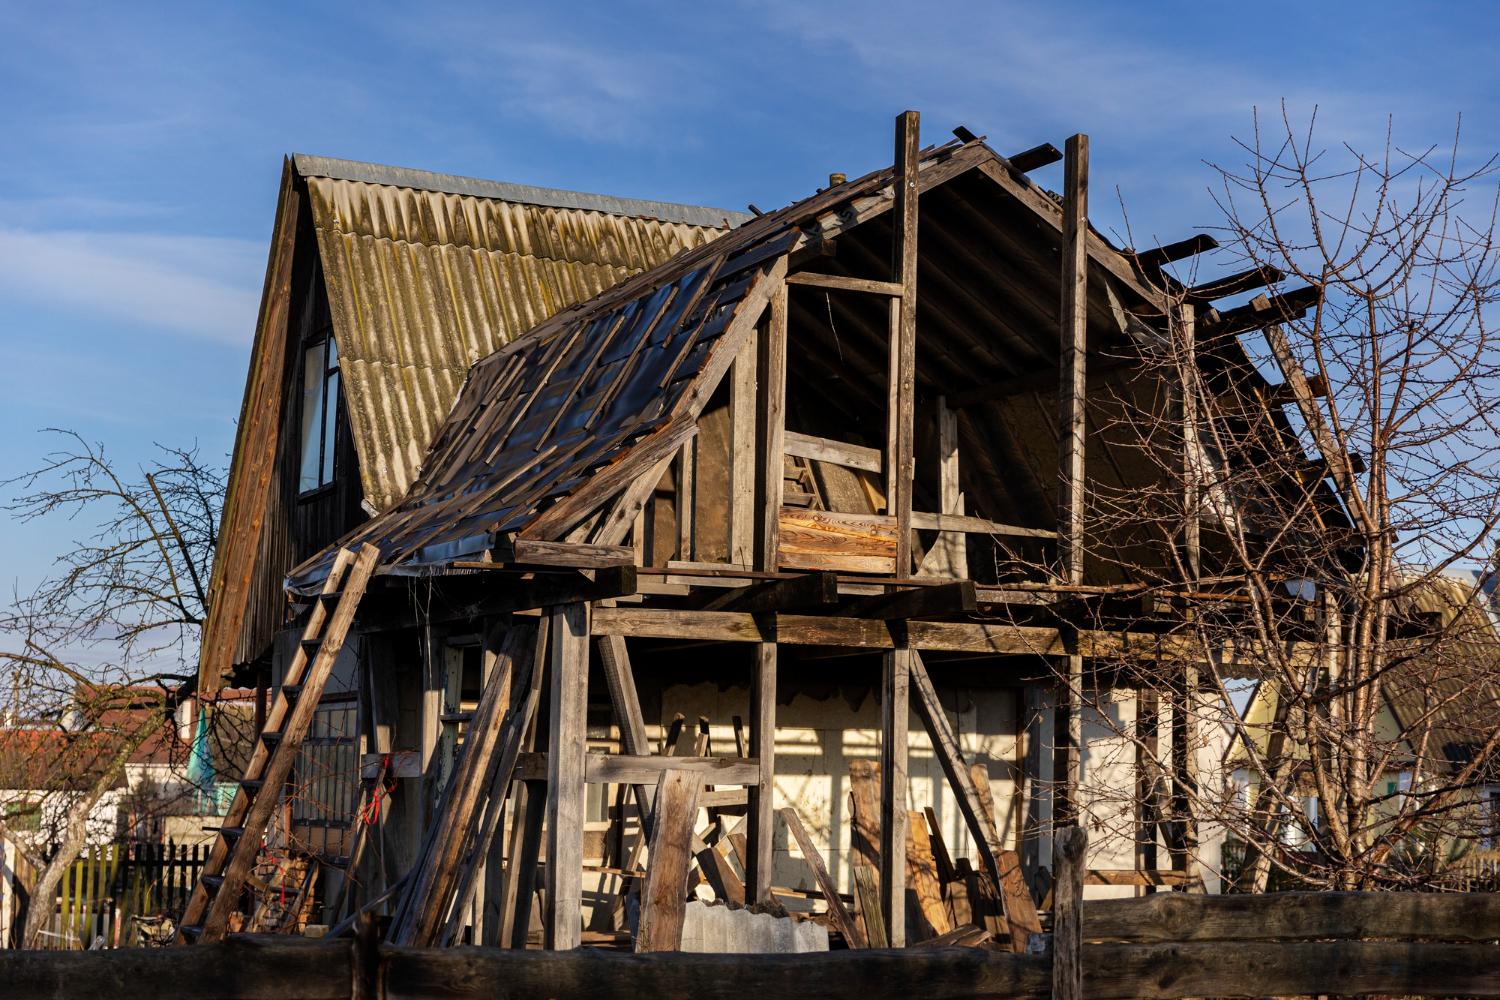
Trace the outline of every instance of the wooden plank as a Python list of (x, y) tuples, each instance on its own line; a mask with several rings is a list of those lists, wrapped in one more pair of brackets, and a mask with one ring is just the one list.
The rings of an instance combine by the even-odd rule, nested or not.
[(1042, 539), (1054, 539), (1058, 537), (1055, 531), (1003, 524), (985, 519), (954, 513), (937, 513), (912, 511), (912, 527), (921, 530), (934, 530), (950, 532), (990, 534), (1013, 537), (1026, 537)]
[[(947, 406), (944, 397), (939, 396), (936, 404), (938, 428), (939, 496), (940, 516), (957, 517), (964, 515), (964, 499), (961, 491), (958, 422), (958, 411)], [(940, 534), (924, 558), (917, 575), (932, 575), (957, 579), (968, 579), (967, 542), (962, 532), (939, 528)], [(912, 528), (922, 528), (915, 511), (911, 515)]]
[(572, 604), (552, 608), (550, 627), (550, 676), (547, 804), (546, 823), (546, 946), (556, 951), (579, 947), (582, 928), (582, 882), (587, 710), (588, 648), (590, 605)]
[(517, 538), (501, 548), (501, 554), (505, 561), (531, 565), (563, 566), (572, 568), (591, 569), (633, 565), (634, 555), (631, 546), (562, 542)]
[(828, 912), (835, 926), (842, 933), (849, 948), (858, 949), (866, 947), (866, 943), (839, 895), (820, 853), (812, 842), (795, 811), (790, 807), (785, 807), (777, 811), (794, 838), (803, 857), (809, 866), (828, 906)]
[(729, 562), (741, 565), (751, 565), (754, 559), (756, 518), (755, 494), (756, 478), (757, 359), (759, 334), (758, 330), (744, 344), (730, 371), (730, 451)]
[(698, 815), (698, 798), (702, 785), (701, 776), (695, 772), (668, 769), (661, 772), (656, 795), (656, 816), (645, 883), (642, 893), (639, 927), (634, 948), (635, 952), (680, 951), (686, 903), (688, 872), (694, 828)]
[(211, 572), (207, 619), (204, 625), (199, 666), (199, 691), (217, 691), (235, 656), (243, 627), (267, 508), (272, 477), (276, 473), (279, 435), (283, 421), (291, 279), (301, 199), (290, 160), (284, 162), (278, 201), (275, 234), (270, 250), (246, 387), (231, 464), (219, 545)]
[(893, 231), (892, 274), (903, 287), (902, 297), (890, 300), (892, 360), (890, 379), (891, 464), (887, 482), (888, 511), (896, 517), (897, 548), (895, 555), (895, 572), (903, 576), (911, 573), (911, 509), (915, 466), (914, 439), (916, 322), (918, 309), (918, 180), (920, 116), (916, 111), (906, 111), (898, 116), (896, 125), (892, 219)]
[(587, 754), (584, 775), (588, 783), (653, 784), (664, 770), (677, 770), (699, 775), (704, 782), (716, 785), (735, 785), (754, 786), (758, 783), (761, 772), (759, 760), (734, 757), (681, 757)]
[(1008, 161), (1011, 167), (1023, 173), (1029, 172), (1054, 163), (1063, 158), (1063, 153), (1049, 142), (1028, 149), (1009, 157)]
[(766, 322), (758, 335), (757, 375), (758, 379), (757, 423), (756, 502), (759, 511), (756, 523), (755, 566), (761, 570), (774, 570), (778, 566), (780, 513), (782, 499), (785, 433), (787, 335), (787, 294), (785, 282), (781, 282), (771, 296), (766, 313)]
[(902, 297), (905, 293), (905, 284), (898, 282), (891, 282), (844, 276), (806, 272), (788, 273), (786, 280), (789, 285), (799, 285), (834, 290), (858, 292), (884, 296)]
[(881, 450), (790, 431), (785, 431), (785, 454), (880, 474), (882, 467)]
[(899, 526), (897, 519), (889, 516), (845, 513), (780, 507), (778, 521), (779, 548), (777, 566), (785, 568), (819, 570), (838, 570), (875, 574), (893, 574), (898, 566)]
[(741, 856), (746, 872), (747, 895), (752, 902), (769, 902), (774, 866), (774, 796), (777, 671), (777, 647), (773, 642), (756, 645), (751, 682), (750, 731), (750, 751), (759, 762), (759, 771), (750, 795), (749, 840), (746, 854)]
[(906, 853), (907, 879), (917, 901), (919, 914), (926, 925), (925, 932), (918, 939), (944, 934), (953, 929), (943, 897), (938, 864), (923, 812), (909, 811), (908, 816), (908, 836)]
[[(487, 795), (505, 796), (530, 716), (510, 711), (510, 696), (513, 680), (529, 692), (537, 627), (523, 620), (517, 620), (508, 632), (497, 657), (497, 669), (485, 688), (468, 730), (463, 751), (436, 816), (430, 850), (424, 850), (403, 893), (403, 904), (388, 936), (393, 943), (434, 946), (460, 880), (458, 865), (470, 845), (469, 858), (481, 857), (489, 844), (471, 845), (471, 833)], [(535, 702), (523, 706), (529, 713)]]
[(881, 912), (877, 870), (869, 865), (855, 863), (852, 867), (857, 905), (857, 922), (870, 948), (888, 948), (888, 943)]
[(1052, 950), (1053, 956), (1052, 997), (1056, 1000), (1080, 1000), (1084, 997), (1082, 953), (1083, 927), (1083, 872), (1087, 843), (1087, 832), (1077, 825), (1056, 831), (1054, 835), (1054, 869)]
[(1185, 885), (1196, 883), (1199, 878), (1184, 871), (1172, 870), (1102, 869), (1089, 869), (1085, 876), (1085, 885), (1107, 885), (1141, 887), (1155, 887)]
[(1269, 894), (1211, 895), (1164, 893), (1138, 899), (1092, 900), (1085, 903), (1085, 940), (1142, 943), (1204, 941), (1267, 941), (1303, 938), (1354, 939), (1388, 938), (1409, 941), (1479, 942), (1500, 939), (1500, 893), (1416, 893), (1286, 892)]
[(883, 655), (880, 810), (880, 880), (882, 915), (890, 947), (904, 947), (906, 940), (906, 892), (905, 875), (909, 729), (910, 708), (908, 695), (915, 653), (908, 648), (897, 648)]
[(1158, 271), (1167, 264), (1216, 249), (1219, 245), (1216, 239), (1207, 234), (1197, 234), (1183, 240), (1139, 252), (1134, 255), (1137, 263), (1145, 271)]

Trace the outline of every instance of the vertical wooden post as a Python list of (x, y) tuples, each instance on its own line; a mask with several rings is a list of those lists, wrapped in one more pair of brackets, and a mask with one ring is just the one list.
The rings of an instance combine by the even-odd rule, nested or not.
[(1201, 461), (1198, 428), (1198, 396), (1194, 306), (1185, 303), (1179, 310), (1183, 364), (1183, 374), (1180, 401), (1183, 441), (1182, 468), (1184, 498), (1184, 541), (1185, 559), (1191, 579), (1197, 581), (1201, 571), (1200, 544)]
[(893, 222), (892, 279), (903, 286), (902, 297), (890, 301), (891, 362), (888, 391), (887, 493), (890, 513), (897, 518), (896, 576), (911, 575), (911, 498), (914, 469), (914, 447), (913, 440), (917, 282), (919, 113), (908, 110), (896, 118)]
[(1177, 833), (1172, 851), (1174, 867), (1193, 879), (1197, 874), (1197, 834), (1194, 816), (1194, 802), (1196, 795), (1196, 728), (1195, 710), (1198, 681), (1197, 663), (1189, 662), (1181, 664), (1178, 682), (1172, 693), (1172, 758), (1173, 780), (1172, 811)]
[(905, 902), (908, 744), (909, 740), (909, 683), (913, 653), (910, 648), (900, 647), (885, 653), (883, 658), (881, 772), (880, 884), (882, 911), (890, 947), (905, 947)]
[[(1068, 138), (1065, 149), (1060, 316), (1060, 377), (1059, 410), (1060, 488), (1058, 530), (1062, 575), (1069, 585), (1084, 582), (1084, 550), (1087, 317), (1087, 261), (1088, 137), (1081, 134)], [(1066, 656), (1066, 682), (1057, 708), (1057, 798), (1054, 810), (1054, 826), (1072, 823), (1076, 817), (1081, 736), (1082, 656), (1072, 651)]]
[[(1157, 840), (1159, 817), (1156, 806), (1156, 762), (1159, 750), (1158, 719), (1158, 696), (1154, 690), (1139, 688), (1136, 695), (1136, 799), (1135, 804), (1137, 835), (1136, 854), (1136, 867), (1138, 871), (1154, 872), (1158, 869)], [(1143, 892), (1148, 895), (1155, 892), (1155, 886), (1147, 884)]]
[(1048, 785), (1043, 774), (1044, 754), (1043, 749), (1044, 741), (1043, 734), (1045, 706), (1045, 690), (1040, 684), (1028, 684), (1024, 690), (1024, 722), (1026, 738), (1026, 752), (1024, 768), (1026, 774), (1025, 807), (1019, 815), (1019, 850), (1023, 869), (1030, 884), (1034, 887), (1042, 862), (1041, 849), (1043, 790)]
[(779, 544), (779, 514), (783, 495), (786, 383), (787, 323), (788, 307), (786, 286), (783, 280), (772, 294), (768, 307), (766, 325), (758, 334), (758, 371), (757, 432), (759, 443), (756, 465), (756, 494), (760, 512), (756, 520), (755, 564), (759, 570), (776, 570)]
[(694, 560), (695, 485), (696, 481), (695, 465), (696, 443), (696, 434), (683, 443), (677, 457), (675, 478), (677, 487), (675, 502), (678, 534), (678, 559), (685, 561)]
[[(958, 412), (946, 405), (945, 397), (939, 396), (936, 402), (939, 445), (939, 501), (941, 513), (962, 515), (965, 511), (960, 484), (960, 459), (958, 447)], [(968, 578), (966, 534), (955, 531), (945, 531), (940, 533), (933, 547), (923, 561), (920, 574), (962, 579)]]
[(1071, 826), (1057, 830), (1054, 836), (1053, 864), (1054, 868), (1053, 957), (1052, 1000), (1082, 1000), (1082, 904), (1087, 835), (1083, 827)]
[(757, 783), (750, 791), (750, 817), (746, 882), (747, 896), (751, 902), (768, 902), (773, 878), (774, 858), (774, 794), (777, 664), (777, 647), (773, 642), (756, 645), (751, 690), (751, 714), (750, 753), (759, 760), (760, 770)]
[(739, 566), (751, 566), (754, 557), (756, 466), (755, 436), (757, 408), (757, 373), (758, 335), (752, 335), (744, 344), (731, 369), (730, 376), (730, 417), (731, 427), (729, 541), (729, 562)]
[(555, 950), (573, 949), (580, 944), (585, 786), (586, 725), (590, 605), (584, 602), (557, 606), (551, 610), (551, 635), (546, 853), (546, 914), (547, 948)]

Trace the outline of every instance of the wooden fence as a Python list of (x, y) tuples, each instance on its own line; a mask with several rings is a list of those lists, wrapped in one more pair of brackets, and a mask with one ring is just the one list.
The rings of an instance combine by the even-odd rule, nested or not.
[(163, 915), (173, 920), (185, 906), (212, 845), (181, 845), (170, 843), (97, 845), (89, 848), (67, 869), (60, 883), (49, 922), (42, 932), (42, 948), (65, 950), (128, 947), (149, 942), (154, 919)]
[(71, 954), (44, 952), (0, 952), (0, 978), (8, 998), (100, 995), (115, 1000), (203, 1000), (214, 998), (444, 998), (693, 996), (696, 1000), (763, 995), (881, 998), (1054, 997), (1054, 978), (1070, 967), (1081, 972), (1082, 995), (1094, 999), (1378, 994), (1500, 997), (1500, 894), (1284, 894), (1258, 896), (1157, 895), (1141, 899), (1090, 901), (1078, 909), (1078, 944), (1033, 954), (930, 947), (788, 955), (635, 954), (588, 949), (548, 952), (473, 948), (409, 949), (377, 944), (370, 934), (326, 943), (279, 937), (238, 937), (213, 945)]

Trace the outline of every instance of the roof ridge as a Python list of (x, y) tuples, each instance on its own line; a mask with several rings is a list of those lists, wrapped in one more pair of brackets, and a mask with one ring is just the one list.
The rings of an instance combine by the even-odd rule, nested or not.
[(713, 228), (732, 228), (751, 218), (749, 214), (713, 207), (615, 196), (550, 188), (300, 153), (293, 153), (292, 158), (296, 172), (303, 177), (326, 177), (332, 179), (400, 187), (448, 194), (463, 195), (557, 208), (566, 208)]

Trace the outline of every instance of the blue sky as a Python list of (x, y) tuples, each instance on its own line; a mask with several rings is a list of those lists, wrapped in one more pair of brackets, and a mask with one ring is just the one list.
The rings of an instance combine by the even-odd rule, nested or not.
[[(85, 5), (0, 1), (0, 349), (0, 480), (36, 464), (48, 444), (35, 429), (63, 425), (103, 442), (123, 463), (139, 463), (157, 441), (227, 456), (238, 411), (283, 153), (301, 151), (564, 188), (740, 208), (750, 201), (768, 209), (813, 191), (833, 170), (854, 174), (890, 160), (892, 117), (907, 106), (922, 110), (926, 140), (940, 140), (962, 122), (1007, 153), (1084, 131), (1091, 135), (1094, 222), (1120, 233), (1122, 198), (1141, 247), (1215, 224), (1207, 161), (1239, 163), (1230, 136), (1248, 133), (1252, 110), (1288, 102), (1299, 117), (1317, 105), (1325, 139), (1376, 145), (1391, 114), (1399, 137), (1412, 146), (1447, 138), (1460, 111), (1471, 151), (1500, 150), (1494, 39), (1500, 35), (1500, 9), (1488, 4), (929, 3), (915, 16), (909, 3), (800, 2), (351, 5), (297, 4)], [(32, 584), (77, 524), (0, 525), (0, 584)]]

